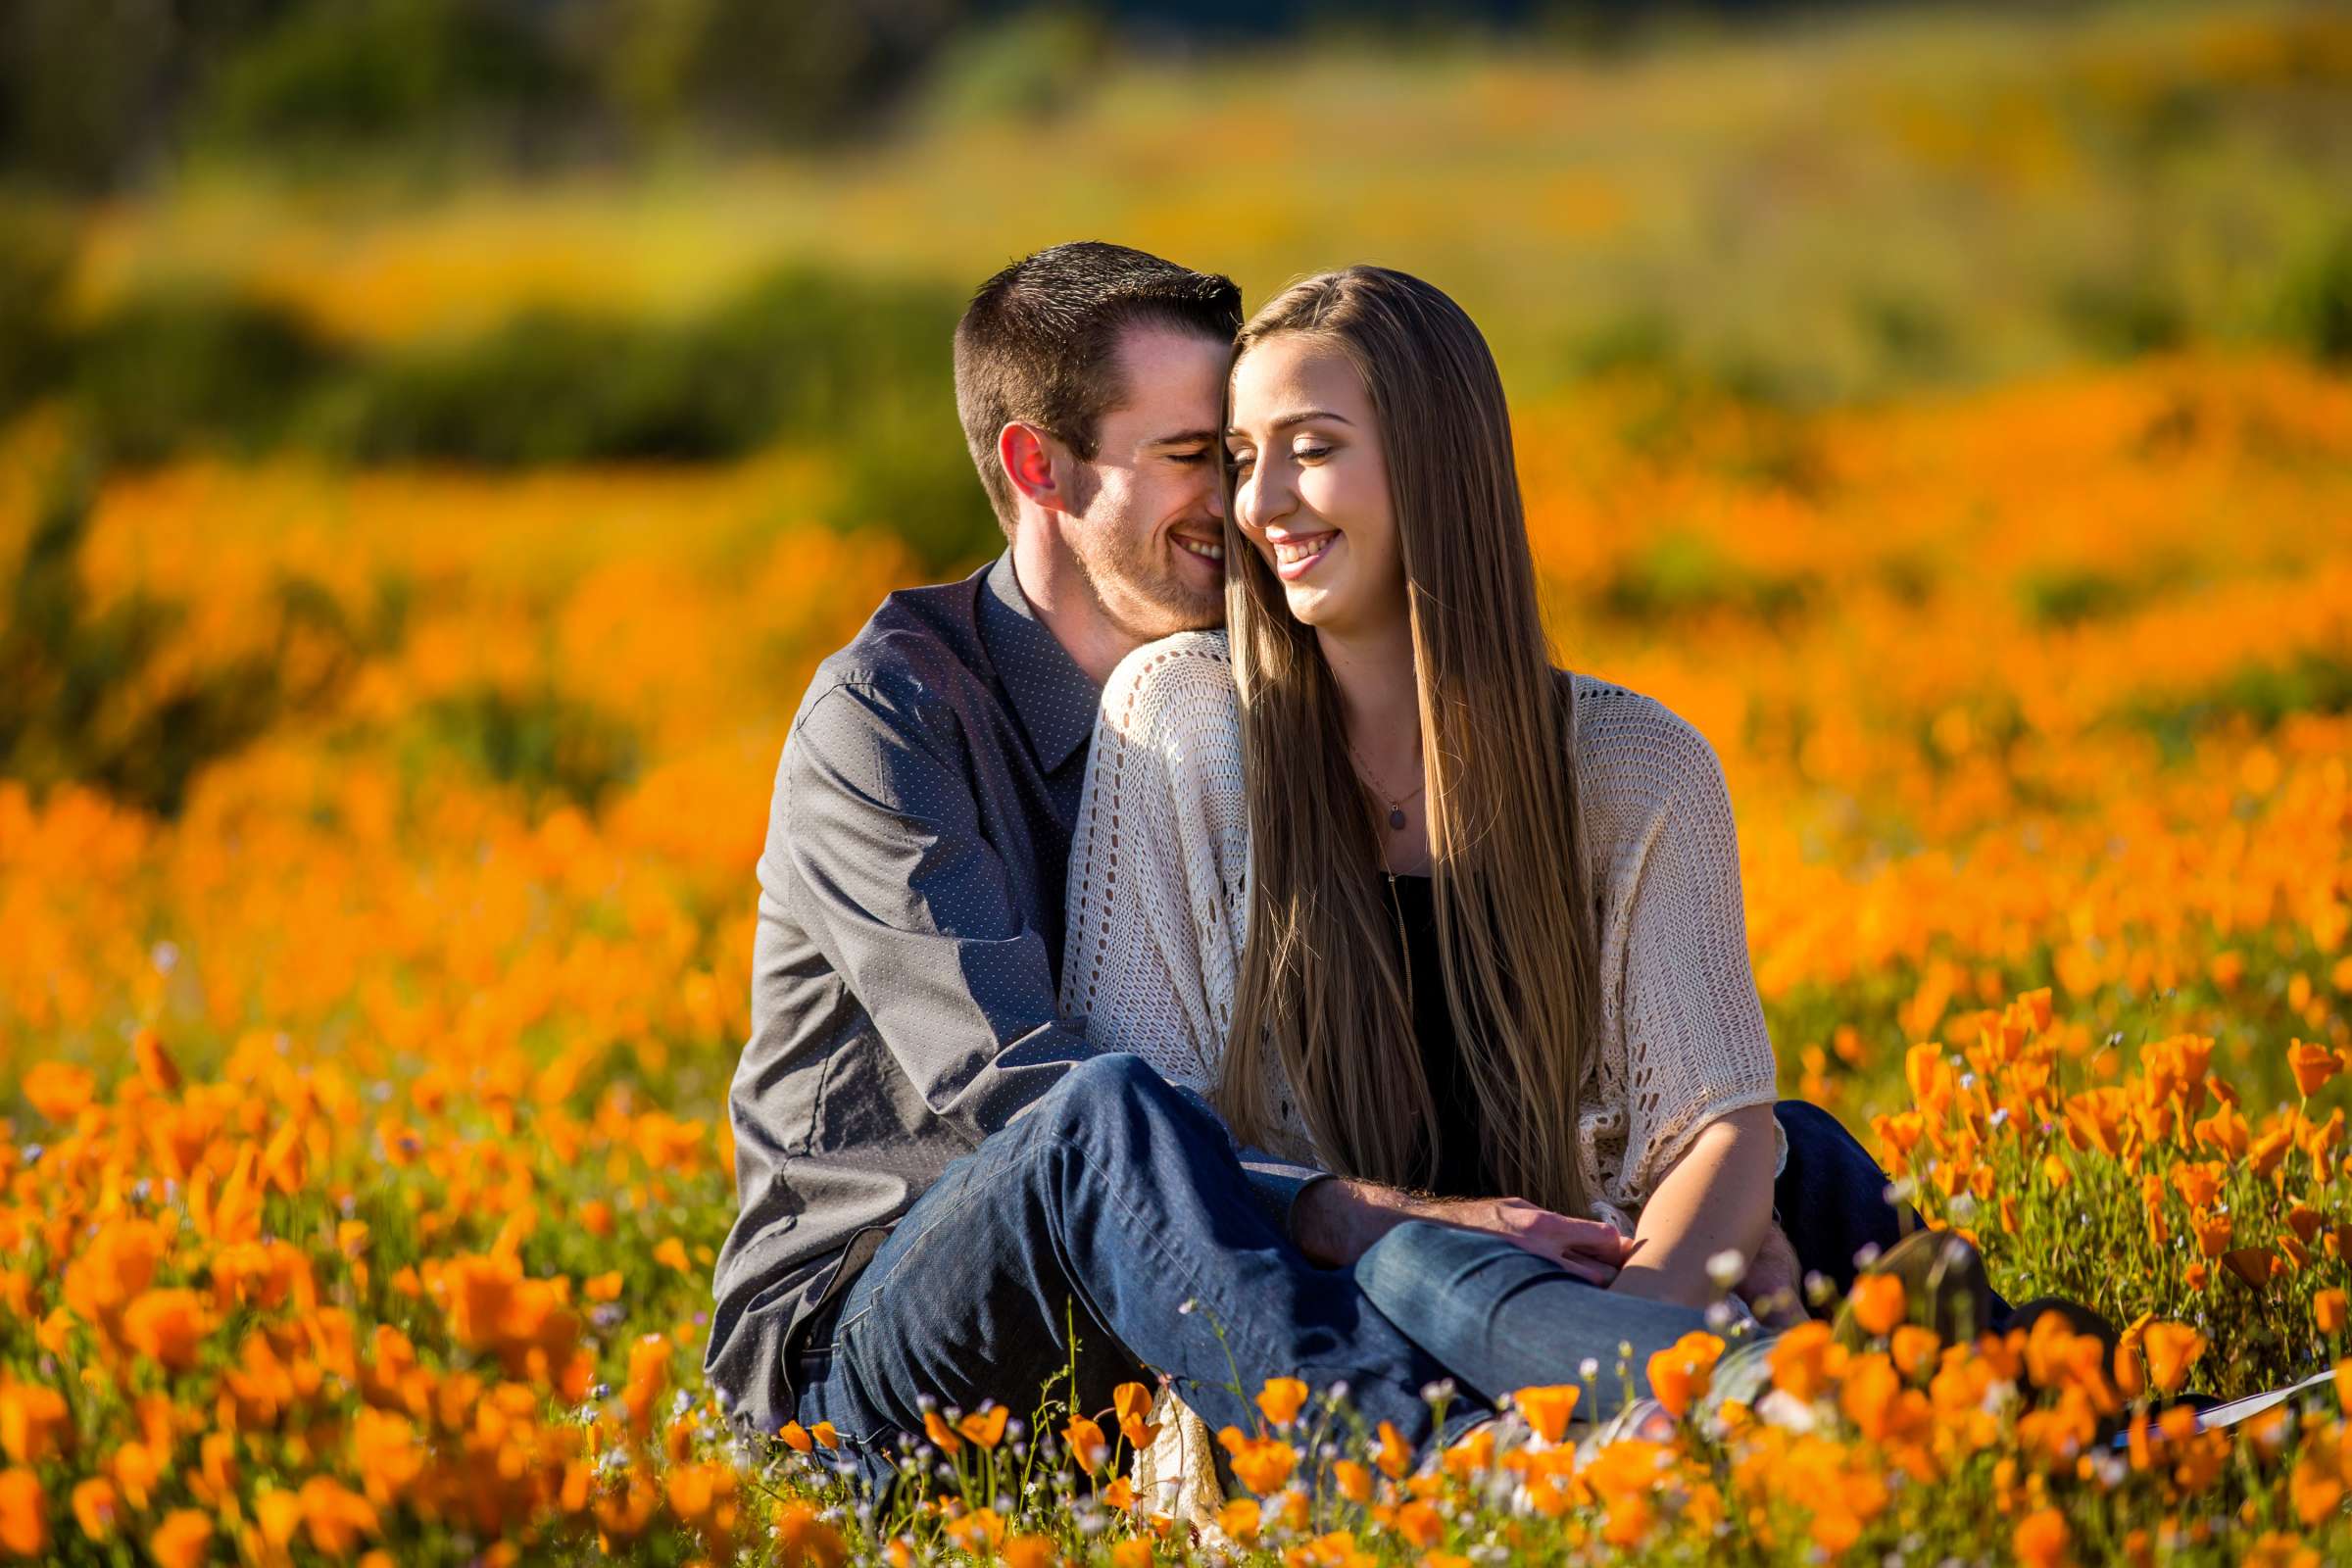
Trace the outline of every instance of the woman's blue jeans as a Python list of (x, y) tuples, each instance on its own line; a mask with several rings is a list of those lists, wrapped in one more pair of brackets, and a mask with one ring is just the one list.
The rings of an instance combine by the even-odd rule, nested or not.
[[(1115, 1385), (1165, 1371), (1211, 1430), (1254, 1421), (1247, 1398), (1272, 1376), (1299, 1376), (1318, 1390), (1340, 1382), (1368, 1428), (1386, 1420), (1418, 1445), (1478, 1415), (1476, 1396), (1456, 1401), (1438, 1435), (1422, 1389), (1443, 1378), (1487, 1398), (1532, 1383), (1572, 1381), (1587, 1355), (1613, 1373), (1625, 1345), (1637, 1379), (1646, 1356), (1703, 1321), (1696, 1311), (1599, 1292), (1505, 1241), (1445, 1225), (1398, 1225), (1349, 1270), (1312, 1264), (1262, 1212), (1221, 1122), (1133, 1055), (1105, 1054), (1081, 1063), (1016, 1120), (951, 1166), (914, 1204), (837, 1303), (815, 1321), (792, 1378), (801, 1422), (832, 1421), (868, 1480), (885, 1489), (895, 1480), (900, 1435), (921, 1433), (924, 1396), (970, 1411), (993, 1397), (1023, 1417), (1049, 1396), (1091, 1414), (1108, 1407)], [(1822, 1111), (1784, 1106), (1791, 1153), (1782, 1180), (1784, 1223), (1815, 1224), (1835, 1249), (1857, 1237), (1890, 1244), (1899, 1228), (1874, 1162)], [(1836, 1260), (1791, 1228), (1801, 1259), (1830, 1273)], [(1842, 1212), (1876, 1206), (1886, 1223)]]

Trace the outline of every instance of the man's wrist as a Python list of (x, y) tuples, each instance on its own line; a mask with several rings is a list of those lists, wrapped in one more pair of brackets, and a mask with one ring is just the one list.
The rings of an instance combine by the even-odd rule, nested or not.
[(1293, 1240), (1311, 1260), (1328, 1267), (1351, 1265), (1386, 1231), (1415, 1212), (1410, 1195), (1378, 1184), (1326, 1174), (1306, 1184), (1298, 1195), (1292, 1212)]

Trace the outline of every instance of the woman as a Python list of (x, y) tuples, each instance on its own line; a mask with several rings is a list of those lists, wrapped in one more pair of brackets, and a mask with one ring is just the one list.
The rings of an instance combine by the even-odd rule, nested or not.
[[(1361, 266), (1301, 281), (1261, 309), (1239, 337), (1228, 394), (1228, 633), (1189, 633), (1139, 649), (1110, 678), (1096, 732), (1071, 861), (1062, 1004), (1102, 1049), (1132, 1052), (1211, 1099), (1239, 1140), (1374, 1182), (1449, 1199), (1515, 1196), (1561, 1214), (1604, 1218), (1629, 1240), (1616, 1257), (1552, 1259), (1550, 1279), (1587, 1278), (1691, 1312), (1719, 1297), (1707, 1260), (1729, 1250), (1752, 1258), (1766, 1234), (1784, 1139), (1774, 1118), (1775, 1065), (1748, 962), (1733, 818), (1719, 763), (1703, 737), (1655, 701), (1552, 667), (1542, 628), (1502, 387), (1482, 336), (1455, 304), (1426, 282)], [(1204, 1431), (1171, 1398), (1159, 1443), (1138, 1462), (1162, 1506), (1199, 1522), (1212, 1494)], [(1433, 1280), (1383, 1285), (1359, 1270), (1359, 1284), (1404, 1328), (1446, 1314), (1449, 1291)], [(1451, 1341), (1491, 1368), (1526, 1358), (1526, 1334), (1496, 1360), (1497, 1324), (1456, 1324)]]
[(1131, 1051), (1210, 1097), (1242, 1142), (1312, 1159), (1333, 1171), (1446, 1197), (1517, 1196), (1559, 1213), (1607, 1219), (1633, 1242), (1609, 1289), (1702, 1307), (1716, 1296), (1706, 1260), (1728, 1250), (1752, 1257), (1768, 1229), (1779, 1150), (1774, 1062), (1747, 958), (1735, 829), (1720, 767), (1703, 737), (1654, 701), (1551, 667), (1541, 623), (1501, 385), (1482, 336), (1456, 305), (1428, 284), (1381, 268), (1355, 268), (1300, 282), (1265, 306), (1241, 334), (1229, 391), (1228, 633), (1188, 634), (1139, 650), (1105, 689), (1071, 864), (1064, 1002), (1104, 1049)]

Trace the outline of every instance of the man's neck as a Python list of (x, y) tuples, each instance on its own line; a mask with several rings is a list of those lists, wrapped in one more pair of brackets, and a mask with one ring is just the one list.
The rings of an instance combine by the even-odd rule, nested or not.
[(1409, 621), (1401, 618), (1388, 626), (1349, 633), (1318, 630), (1317, 641), (1338, 691), (1349, 740), (1365, 762), (1392, 780), (1418, 775), (1421, 757), (1417, 680)]
[(1119, 662), (1139, 644), (1109, 621), (1089, 582), (1074, 563), (1041, 527), (1023, 526), (1016, 530), (1011, 550), (1016, 583), (1037, 616), (1074, 662), (1098, 687), (1104, 685)]

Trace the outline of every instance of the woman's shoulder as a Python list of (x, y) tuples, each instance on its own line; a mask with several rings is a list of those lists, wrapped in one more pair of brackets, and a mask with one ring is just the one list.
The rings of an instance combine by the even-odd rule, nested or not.
[(1581, 673), (1555, 670), (1555, 678), (1574, 692), (1574, 731), (1579, 791), (1605, 817), (1645, 817), (1661, 808), (1720, 798), (1725, 792), (1723, 769), (1716, 750), (1700, 730), (1667, 705), (1620, 683)]
[(1103, 687), (1102, 720), (1113, 731), (1129, 738), (1174, 730), (1190, 733), (1205, 727), (1231, 727), (1237, 723), (1237, 701), (1227, 636), (1222, 629), (1182, 632), (1139, 647), (1120, 661)]

